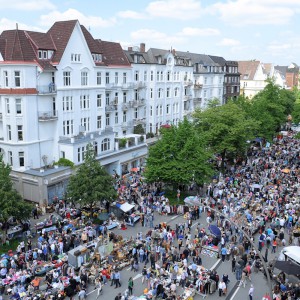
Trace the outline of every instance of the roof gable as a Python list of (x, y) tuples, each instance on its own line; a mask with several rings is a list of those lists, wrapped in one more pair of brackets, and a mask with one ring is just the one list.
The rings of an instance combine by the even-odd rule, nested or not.
[(103, 51), (103, 61), (105, 65), (128, 66), (130, 66), (130, 63), (121, 46), (119, 43), (97, 40), (101, 47)]
[(254, 78), (260, 64), (260, 61), (259, 61), (253, 60), (255, 61), (238, 61), (238, 69), (241, 75), (241, 80), (254, 80)]

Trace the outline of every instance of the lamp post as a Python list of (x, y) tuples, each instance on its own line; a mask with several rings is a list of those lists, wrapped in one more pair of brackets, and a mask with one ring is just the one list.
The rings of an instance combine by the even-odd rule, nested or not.
[(204, 207), (222, 216), (232, 224), (238, 228), (240, 230), (250, 243), (251, 245), (256, 251), (258, 255), (261, 260), (263, 267), (266, 273), (267, 280), (268, 282), (270, 295), (272, 295), (273, 291), (272, 292), (272, 287), (270, 275), (266, 264), (264, 259), (260, 252), (255, 245), (248, 234), (237, 224), (232, 221), (225, 215), (223, 213), (216, 210), (207, 205), (204, 205)]

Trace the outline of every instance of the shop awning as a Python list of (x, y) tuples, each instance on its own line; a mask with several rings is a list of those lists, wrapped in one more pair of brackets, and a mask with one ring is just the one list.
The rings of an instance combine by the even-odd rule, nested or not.
[(122, 204), (120, 207), (120, 208), (123, 212), (127, 212), (134, 208), (134, 205), (130, 204), (126, 202), (127, 203)]

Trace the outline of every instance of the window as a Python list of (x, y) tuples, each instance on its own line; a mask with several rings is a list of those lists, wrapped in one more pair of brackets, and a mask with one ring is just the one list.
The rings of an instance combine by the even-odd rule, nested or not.
[(102, 127), (102, 116), (97, 116), (97, 129), (101, 129)]
[(118, 105), (118, 92), (115, 92), (114, 103), (116, 105)]
[(126, 122), (127, 120), (127, 112), (125, 111), (123, 111), (123, 122)]
[(80, 62), (81, 60), (81, 54), (76, 54), (72, 53), (71, 56), (71, 62)]
[(5, 71), (3, 72), (4, 76), (4, 86), (7, 87), (8, 87), (8, 71)]
[(73, 133), (73, 120), (67, 120), (63, 121), (63, 133), (64, 137), (66, 135), (72, 135)]
[(110, 124), (110, 115), (108, 112), (106, 115), (106, 126), (109, 126)]
[(71, 72), (69, 71), (64, 71), (63, 74), (63, 85), (66, 86), (70, 86), (71, 84)]
[(102, 107), (102, 94), (97, 94), (97, 106), (98, 108)]
[(204, 84), (207, 84), (207, 77), (204, 77)]
[(176, 87), (174, 91), (174, 96), (177, 97), (179, 96), (178, 90), (179, 91), (178, 87)]
[(88, 84), (88, 72), (84, 71), (82, 71), (81, 74), (81, 85), (83, 86), (87, 86)]
[(72, 96), (66, 96), (64, 97), (63, 98), (63, 111), (72, 111), (73, 109), (73, 105)]
[(24, 167), (25, 165), (24, 152), (20, 152), (18, 153), (19, 155), (19, 165), (20, 167)]
[(161, 104), (160, 106), (160, 114), (162, 117), (163, 113), (163, 108)]
[(106, 72), (106, 84), (109, 84), (110, 79), (109, 72)]
[(98, 142), (94, 141), (93, 144), (94, 148), (95, 156), (98, 156)]
[(81, 118), (81, 125), (84, 129), (84, 131), (89, 131), (90, 129), (90, 118), (86, 117), (85, 118)]
[(149, 126), (149, 132), (152, 133), (153, 127), (152, 123), (150, 123)]
[(153, 99), (153, 88), (150, 88), (150, 99)]
[(115, 115), (115, 124), (118, 124), (118, 112), (116, 112)]
[(15, 87), (20, 87), (21, 85), (21, 75), (20, 71), (15, 71), (14, 73)]
[(167, 81), (170, 81), (171, 79), (171, 72), (169, 70), (167, 73)]
[(162, 98), (163, 91), (160, 87), (158, 90), (158, 98)]
[(150, 116), (154, 115), (153, 114), (153, 108), (154, 107), (150, 106)]
[(10, 114), (10, 107), (9, 98), (7, 98), (5, 99), (6, 113), (9, 114)]
[(127, 74), (125, 71), (123, 74), (123, 84), (126, 84), (127, 82)]
[(101, 142), (101, 150), (102, 152), (110, 150), (110, 139), (106, 138)]
[(167, 104), (166, 107), (166, 114), (170, 114), (170, 104)]
[(7, 125), (7, 139), (10, 141), (12, 139), (11, 126), (12, 125)]
[(147, 79), (147, 71), (144, 71), (144, 80), (146, 83)]
[(150, 81), (153, 81), (154, 79), (154, 72), (152, 70), (150, 73)]
[(134, 111), (134, 118), (137, 119), (138, 117), (138, 108), (135, 108)]
[(92, 55), (94, 62), (101, 62), (102, 60), (102, 55), (100, 54), (93, 53)]
[(16, 114), (19, 115), (22, 113), (21, 99), (15, 99), (16, 109)]
[(118, 76), (119, 78), (118, 72), (115, 72), (115, 84), (118, 84)]
[(18, 141), (23, 141), (23, 126), (21, 125), (17, 125), (17, 131)]
[(134, 96), (135, 94), (134, 98), (136, 102), (139, 98), (139, 95), (138, 90), (134, 90)]
[(167, 88), (166, 93), (166, 97), (168, 97), (169, 99), (170, 95), (170, 88)]
[(127, 92), (123, 92), (123, 103), (126, 103), (127, 101)]
[(135, 71), (134, 78), (135, 81), (139, 81), (139, 71)]
[(97, 78), (96, 76), (97, 85), (101, 85), (102, 83), (102, 73), (101, 72), (97, 72)]
[(86, 149), (83, 145), (83, 147), (79, 147), (78, 150), (78, 162), (80, 162), (84, 160), (85, 156)]
[(12, 166), (13, 166), (13, 158), (12, 151), (8, 151), (8, 164)]
[(89, 109), (89, 95), (81, 95), (80, 98), (80, 108), (83, 109)]
[(110, 103), (110, 93), (106, 93), (106, 105), (109, 105)]
[(163, 81), (163, 71), (161, 71), (160, 76), (160, 81)]
[(219, 80), (219, 84), (223, 83), (222, 82), (222, 77), (220, 75)]
[(159, 106), (156, 106), (156, 116), (160, 115), (159, 114)]
[(65, 158), (65, 151), (61, 151), (60, 156), (60, 158)]

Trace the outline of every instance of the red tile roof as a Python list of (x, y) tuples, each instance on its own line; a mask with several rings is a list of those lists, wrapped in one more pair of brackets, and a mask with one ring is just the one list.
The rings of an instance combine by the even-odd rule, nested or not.
[(26, 31), (27, 36), (28, 36), (37, 49), (48, 50), (56, 50), (56, 48), (49, 34), (45, 33), (29, 31)]
[(126, 66), (130, 66), (130, 63), (121, 46), (119, 43), (98, 40), (99, 44), (100, 43), (103, 50), (103, 61), (105, 65)]
[(238, 69), (241, 74), (241, 80), (253, 80), (258, 67), (260, 63), (260, 61), (238, 61)]

